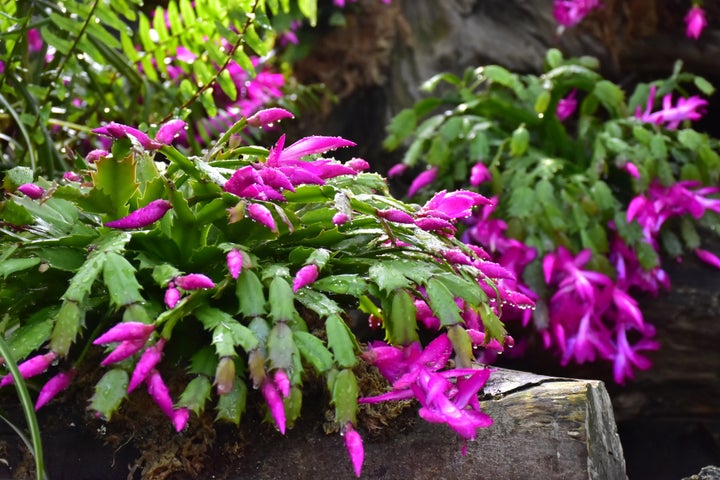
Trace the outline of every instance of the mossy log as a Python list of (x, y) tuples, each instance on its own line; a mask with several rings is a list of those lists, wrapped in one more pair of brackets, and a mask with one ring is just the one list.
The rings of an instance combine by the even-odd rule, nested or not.
[[(466, 444), (466, 454), (462, 455), (463, 441), (445, 425), (430, 424), (418, 419), (393, 436), (385, 436), (381, 439), (365, 438), (365, 461), (362, 478), (373, 479), (401, 478), (416, 479), (481, 479), (502, 478), (527, 479), (626, 479), (624, 458), (609, 398), (602, 382), (541, 376), (509, 370), (497, 369), (485, 386), (482, 409), (494, 419), (494, 425), (480, 431), (477, 439)], [(229, 477), (236, 480), (290, 478), (299, 479), (340, 478), (355, 478), (341, 439), (338, 435), (326, 436), (317, 424), (300, 421), (284, 438), (274, 435), (263, 438), (244, 449), (240, 470), (230, 473)]]

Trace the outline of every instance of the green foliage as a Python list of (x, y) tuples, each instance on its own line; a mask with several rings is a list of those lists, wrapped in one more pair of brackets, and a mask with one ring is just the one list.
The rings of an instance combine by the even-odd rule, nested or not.
[(140, 10), (142, 0), (90, 1), (3, 0), (0, 21), (0, 59), (5, 67), (0, 79), (0, 135), (3, 151), (0, 167), (6, 169), (15, 165), (26, 165), (51, 177), (74, 168), (76, 152), (88, 152), (89, 125), (98, 126), (108, 120), (134, 125), (159, 123), (173, 116), (192, 119), (204, 138), (208, 136), (207, 126), (199, 125), (199, 119), (219, 113), (214, 97), (223, 95), (232, 101), (238, 97), (238, 87), (227, 68), (231, 62), (240, 66), (250, 78), (256, 73), (252, 58), (267, 56), (276, 38), (272, 18), (302, 14), (313, 19), (316, 0), (302, 0), (297, 14), (295, 2), (266, 2), (255, 0), (232, 2), (173, 0), (147, 14)]
[[(146, 348), (163, 338), (172, 354), (171, 364), (188, 368), (185, 386), (175, 406), (199, 413), (214, 405), (218, 419), (239, 423), (248, 401), (256, 398), (249, 386), (259, 387), (278, 371), (286, 372), (291, 384), (283, 403), (289, 425), (301, 413), (302, 386), (308, 377), (325, 378), (341, 425), (355, 421), (359, 391), (354, 372), (362, 346), (348, 318), (355, 308), (372, 313), (385, 321), (377, 338), (402, 346), (419, 340), (415, 299), (425, 300), (445, 327), (455, 327), (463, 323), (454, 295), (458, 295), (486, 321), (488, 334), (502, 341), (505, 333), (478, 282), (493, 283), (473, 267), (460, 267), (442, 260), (444, 250), (461, 248), (459, 241), (409, 225), (385, 221), (376, 214), (381, 209), (396, 208), (415, 215), (418, 207), (390, 197), (382, 176), (359, 172), (333, 161), (345, 174), (329, 177), (320, 185), (299, 183), (284, 191), (285, 202), (234, 195), (223, 188), (238, 168), (253, 171), (269, 168), (267, 148), (227, 145), (228, 133), (202, 157), (184, 154), (170, 145), (151, 152), (122, 137), (110, 157), (81, 167), (82, 182), (36, 178), (46, 191), (40, 200), (8, 192), (0, 204), (0, 246), (0, 292), (16, 292), (31, 285), (21, 303), (11, 294), (0, 295), (0, 309), (5, 312), (2, 326), (12, 350), (25, 358), (45, 346), (60, 356), (61, 367), (86, 361), (86, 353), (98, 334), (126, 321), (155, 326)], [(98, 381), (90, 407), (109, 419), (125, 398), (129, 380), (143, 351), (143, 347), (128, 359), (115, 363)], [(168, 201), (172, 208), (157, 220), (124, 231), (107, 227), (107, 223), (158, 201)], [(235, 379), (225, 380), (227, 390), (214, 396), (212, 375), (231, 360)], [(316, 265), (320, 278), (294, 291), (293, 277), (305, 265)], [(179, 277), (201, 273), (213, 281), (215, 287), (183, 290)], [(264, 206), (277, 224), (274, 230), (250, 217), (251, 204)], [(236, 254), (243, 265), (236, 279), (228, 271), (228, 253)], [(472, 353), (460, 333), (454, 333), (460, 357), (469, 359)], [(170, 305), (164, 295), (175, 288), (181, 298)], [(346, 222), (333, 222), (338, 210), (349, 216)], [(11, 170), (9, 183), (24, 172)], [(231, 132), (244, 127), (244, 119)]]
[[(689, 83), (706, 93), (713, 91), (707, 80), (681, 71), (679, 63), (668, 79), (640, 85), (627, 98), (623, 89), (596, 73), (597, 62), (591, 58), (564, 59), (558, 50), (550, 50), (547, 57), (547, 71), (541, 75), (519, 75), (494, 65), (467, 70), (461, 77), (446, 73), (439, 74), (426, 82), (422, 88), (431, 95), (397, 114), (389, 125), (385, 147), (391, 150), (405, 147), (403, 163), (412, 167), (424, 164), (438, 168), (437, 177), (429, 190), (467, 188), (472, 167), (479, 163), (484, 164), (492, 175), (492, 181), (479, 186), (480, 193), (499, 198), (493, 216), (509, 222), (508, 234), (537, 249), (537, 262), (546, 253), (562, 245), (574, 252), (589, 248), (599, 257), (609, 252), (608, 223), (624, 216), (630, 199), (646, 191), (653, 178), (667, 186), (681, 180), (698, 180), (705, 184), (716, 183), (720, 175), (717, 140), (693, 130), (687, 123), (675, 131), (641, 121), (633, 116), (637, 108), (644, 110), (651, 86), (656, 86), (658, 97), (675, 91), (686, 96)], [(619, 233), (631, 247), (639, 250), (644, 267), (657, 266), (657, 255), (633, 230), (618, 224)], [(556, 113), (559, 101), (574, 92), (578, 102), (576, 114), (563, 122)], [(694, 230), (684, 226), (684, 235), (673, 238), (693, 249), (698, 243)], [(633, 180), (624, 169), (628, 162), (638, 167), (640, 178)], [(389, 288), (403, 287), (401, 279), (386, 278)], [(454, 324), (452, 309), (447, 308), (444, 323)], [(665, 241), (674, 253), (678, 252), (678, 242)], [(540, 291), (543, 286), (533, 281), (532, 287)]]

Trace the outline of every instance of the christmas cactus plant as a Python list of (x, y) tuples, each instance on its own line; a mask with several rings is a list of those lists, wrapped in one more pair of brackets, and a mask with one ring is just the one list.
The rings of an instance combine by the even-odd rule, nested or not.
[[(308, 136), (288, 145), (283, 134), (270, 149), (240, 144), (238, 133), (248, 125), (267, 126), (292, 116), (283, 109), (266, 109), (233, 125), (203, 156), (189, 156), (172, 145), (186, 126), (182, 120), (170, 120), (151, 134), (114, 122), (94, 130), (113, 141), (111, 151), (96, 150), (75, 162), (76, 168), (59, 180), (35, 178), (28, 168), (16, 167), (5, 173), (0, 209), (0, 303), (3, 331), (23, 378), (41, 379), (36, 409), (47, 403), (61, 390), (73, 387), (74, 374), (84, 362), (98, 362), (97, 383), (89, 408), (108, 421), (132, 392), (144, 388), (178, 431), (185, 429), (189, 416), (214, 407), (217, 419), (238, 424), (247, 407), (261, 405), (281, 434), (301, 415), (303, 384), (310, 378), (323, 378), (357, 475), (363, 462), (362, 441), (357, 429), (358, 402), (418, 398), (422, 417), (432, 422), (445, 422), (467, 440), (492, 421), (479, 409), (478, 394), (490, 372), (475, 362), (476, 353), (485, 349), (501, 350), (508, 339), (499, 317), (504, 304), (531, 307), (530, 299), (496, 281), (513, 274), (491, 261), (482, 248), (466, 245), (454, 238), (457, 222), (491, 201), (471, 191), (440, 192), (422, 206), (393, 199), (382, 176), (367, 172), (368, 162), (357, 157), (343, 163), (327, 156), (332, 150), (355, 145), (339, 137)], [(358, 362), (374, 364), (389, 381), (387, 394), (367, 396), (358, 388)], [(163, 374), (168, 364), (188, 369), (181, 394), (172, 399)], [(372, 323), (371, 336), (357, 337), (366, 320)], [(1, 384), (14, 382), (9, 373)]]

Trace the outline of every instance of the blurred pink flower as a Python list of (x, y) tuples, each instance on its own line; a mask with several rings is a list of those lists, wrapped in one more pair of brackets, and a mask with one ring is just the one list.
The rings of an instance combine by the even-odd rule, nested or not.
[(698, 5), (693, 5), (685, 17), (684, 20), (686, 24), (686, 37), (694, 39), (698, 39), (704, 29), (707, 25), (707, 21), (705, 15), (705, 11)]
[(567, 96), (559, 100), (556, 110), (556, 114), (559, 120), (562, 122), (564, 121), (574, 113), (577, 107), (577, 101), (575, 97), (577, 92), (574, 88)]

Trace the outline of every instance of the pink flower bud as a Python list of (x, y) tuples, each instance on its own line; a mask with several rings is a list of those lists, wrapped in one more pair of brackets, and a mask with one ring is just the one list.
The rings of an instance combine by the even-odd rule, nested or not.
[(189, 291), (193, 290), (214, 288), (215, 286), (214, 282), (208, 277), (202, 274), (193, 273), (187, 275), (175, 277), (174, 281), (176, 286), (184, 290)]
[(313, 264), (303, 266), (297, 273), (293, 281), (293, 292), (297, 292), (301, 288), (307, 285), (313, 283), (317, 279), (318, 275), (318, 269), (317, 265)]
[(369, 163), (365, 160), (360, 158), (353, 158), (346, 163), (347, 166), (358, 172), (361, 172), (369, 169), (370, 167)]
[(237, 249), (233, 249), (228, 253), (226, 257), (228, 270), (233, 278), (236, 279), (238, 278), (242, 270), (243, 264), (243, 257), (241, 252)]
[(627, 162), (624, 167), (625, 170), (634, 178), (640, 178), (641, 176), (639, 171), (637, 167), (634, 163), (630, 162)]
[(103, 149), (96, 149), (89, 152), (85, 158), (86, 161), (91, 164), (97, 161), (110, 155), (110, 153)]
[(155, 141), (161, 144), (170, 145), (181, 133), (187, 124), (183, 121), (179, 119), (174, 119), (163, 124), (159, 129), (155, 137)]
[(444, 229), (449, 229), (454, 230), (453, 224), (447, 220), (439, 218), (431, 217), (426, 217), (415, 220), (415, 224), (421, 229), (427, 231), (432, 231)]
[(36, 411), (53, 399), (57, 394), (69, 386), (75, 374), (75, 370), (72, 369), (67, 371), (61, 372), (49, 379), (42, 388), (39, 393), (36, 401), (35, 408)]
[[(42, 355), (38, 355), (23, 362), (18, 365), (18, 369), (23, 379), (31, 378), (44, 372), (57, 357), (57, 353), (51, 351)], [(11, 374), (8, 374), (0, 380), (0, 388), (14, 383), (14, 380)]]
[(124, 341), (129, 340), (140, 340), (146, 341), (147, 339), (154, 330), (154, 325), (137, 322), (122, 322), (115, 325), (93, 341), (93, 344), (98, 345)]
[(431, 184), (435, 179), (437, 175), (438, 169), (437, 167), (433, 167), (419, 174), (412, 182), (409, 188), (407, 195), (408, 197), (412, 197), (414, 195), (420, 190), (425, 187)]
[(268, 208), (260, 204), (252, 203), (247, 206), (247, 212), (250, 218), (260, 223), (265, 226), (272, 231), (276, 233), (277, 229), (273, 215)]
[(217, 385), (217, 395), (225, 395), (231, 392), (234, 385), (236, 374), (234, 358), (227, 356), (221, 358), (216, 369), (214, 384)]
[(78, 174), (76, 172), (68, 171), (63, 174), (63, 179), (70, 182), (80, 182), (82, 181), (82, 177)]
[(485, 164), (481, 162), (477, 162), (471, 169), (470, 179), (469, 181), (470, 185), (476, 187), (483, 183), (492, 179), (491, 173)]
[(362, 439), (358, 433), (353, 427), (351, 423), (347, 423), (345, 427), (344, 437), (345, 445), (351, 460), (356, 477), (360, 478), (363, 463), (364, 461), (364, 449)]
[(388, 209), (386, 210), (378, 210), (377, 215), (382, 218), (392, 222), (406, 224), (413, 224), (415, 220), (411, 215), (403, 211), (396, 209)]
[(149, 225), (162, 218), (168, 210), (172, 208), (171, 203), (163, 199), (159, 199), (149, 203), (149, 204), (134, 211), (127, 216), (104, 224), (106, 227), (122, 229), (128, 229), (141, 228)]
[(129, 394), (134, 390), (147, 378), (151, 371), (155, 368), (162, 358), (162, 351), (166, 341), (165, 339), (161, 338), (153, 345), (147, 348), (134, 368), (127, 390)]
[(137, 339), (133, 340), (126, 340), (122, 342), (106, 357), (101, 361), (100, 365), (104, 366), (121, 361), (131, 356), (140, 350), (146, 344), (146, 339)]
[(342, 225), (346, 223), (349, 219), (347, 215), (345, 213), (341, 212), (337, 212), (333, 217), (331, 222), (335, 225)]
[(288, 118), (294, 118), (294, 115), (290, 112), (281, 108), (268, 108), (257, 112), (247, 119), (247, 124), (256, 127), (260, 127)]
[(184, 407), (174, 410), (173, 414), (171, 418), (176, 432), (180, 432), (184, 429), (188, 422), (190, 413), (187, 408)]
[(168, 288), (165, 292), (164, 301), (167, 307), (171, 309), (175, 307), (181, 298), (181, 294), (179, 290), (173, 286)]
[(160, 374), (155, 368), (150, 373), (146, 380), (148, 394), (150, 395), (153, 400), (170, 419), (174, 419), (175, 413), (173, 407), (173, 403), (169, 393), (169, 391)]
[(36, 184), (30, 183), (26, 183), (17, 187), (17, 191), (22, 193), (32, 199), (38, 199), (42, 197), (44, 193), (44, 189)]
[(393, 177), (402, 175), (406, 171), (408, 167), (407, 165), (402, 163), (398, 163), (392, 167), (388, 170), (387, 175), (389, 177)]
[(284, 370), (280, 369), (275, 372), (273, 379), (279, 391), (283, 397), (287, 398), (290, 393), (290, 382), (286, 372)]
[(284, 407), (282, 399), (273, 381), (268, 378), (266, 378), (261, 387), (261, 392), (263, 395), (267, 404), (271, 415), (281, 433), (284, 434), (286, 427), (286, 419)]

